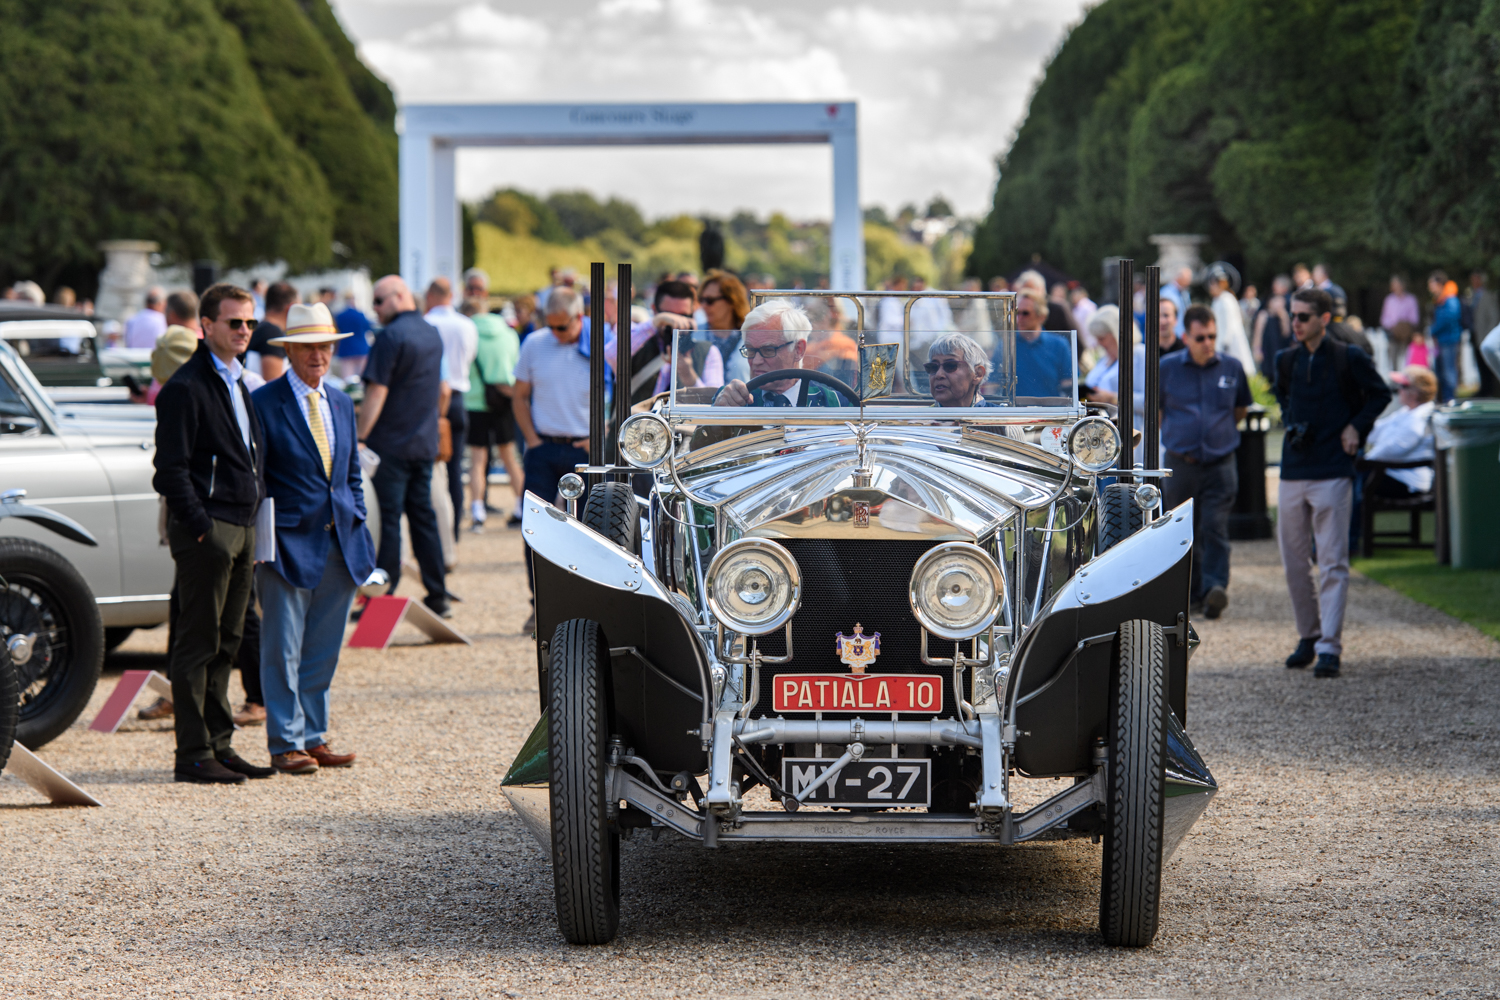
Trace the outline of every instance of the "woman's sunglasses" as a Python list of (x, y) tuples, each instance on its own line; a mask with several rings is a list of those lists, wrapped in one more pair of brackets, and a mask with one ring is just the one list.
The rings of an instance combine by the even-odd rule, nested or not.
[(956, 372), (964, 363), (954, 359), (949, 359), (940, 363), (929, 361), (923, 365), (924, 369), (929, 375), (937, 373), (939, 369), (950, 374)]
[(706, 307), (725, 300), (725, 296), (705, 296), (700, 299), (700, 304)]

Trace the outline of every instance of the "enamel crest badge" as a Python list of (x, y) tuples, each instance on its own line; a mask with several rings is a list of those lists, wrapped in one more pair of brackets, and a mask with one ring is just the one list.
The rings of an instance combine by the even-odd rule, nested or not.
[(862, 674), (867, 666), (873, 662), (879, 654), (880, 644), (880, 632), (875, 632), (870, 637), (863, 634), (862, 625), (857, 623), (851, 636), (845, 636), (842, 632), (836, 633), (836, 650), (839, 654), (841, 661), (849, 666), (853, 674)]

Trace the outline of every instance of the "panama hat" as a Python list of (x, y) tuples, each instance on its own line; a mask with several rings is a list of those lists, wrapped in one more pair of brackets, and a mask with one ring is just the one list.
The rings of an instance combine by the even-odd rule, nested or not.
[(285, 335), (266, 341), (274, 345), (327, 343), (351, 337), (351, 333), (341, 333), (337, 331), (330, 312), (325, 304), (318, 302), (310, 304), (297, 304), (292, 306), (288, 312)]
[(151, 370), (153, 378), (160, 384), (165, 384), (172, 376), (197, 350), (200, 337), (194, 331), (180, 325), (173, 325), (168, 327), (157, 341), (151, 353)]

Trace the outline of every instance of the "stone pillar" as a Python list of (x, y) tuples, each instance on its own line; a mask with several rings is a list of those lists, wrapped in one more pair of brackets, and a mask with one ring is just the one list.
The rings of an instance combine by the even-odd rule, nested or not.
[(105, 319), (124, 321), (143, 307), (145, 292), (151, 282), (151, 255), (159, 250), (159, 244), (150, 241), (130, 240), (103, 241), (99, 246), (106, 256), (106, 264), (100, 276), (99, 289), (95, 305), (95, 315)]
[(1150, 241), (1160, 249), (1157, 265), (1161, 267), (1163, 285), (1171, 281), (1182, 267), (1189, 267), (1194, 271), (1195, 279), (1203, 267), (1199, 247), (1208, 241), (1208, 236), (1189, 234), (1157, 234), (1149, 237)]

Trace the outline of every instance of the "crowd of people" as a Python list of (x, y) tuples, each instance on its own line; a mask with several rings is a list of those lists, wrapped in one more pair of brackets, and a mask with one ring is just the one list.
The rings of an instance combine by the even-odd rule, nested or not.
[[(518, 528), (523, 490), (553, 498), (561, 477), (589, 459), (590, 290), (572, 272), (554, 272), (547, 288), (496, 304), (485, 272), (471, 268), (458, 289), (440, 276), (417, 298), (399, 275), (375, 283), (370, 313), (325, 287), (307, 304), (290, 283), (215, 284), (202, 294), (151, 288), (120, 333), (125, 346), (151, 349), (152, 382), (135, 400), (158, 408), (155, 487), (162, 497), (161, 535), (176, 562), (168, 652), (173, 694), (141, 714), (175, 720), (178, 780), (224, 784), (353, 763), (329, 746), (328, 695), (357, 589), (379, 568), (392, 590), (401, 578), (403, 518), (430, 610), (452, 614), (446, 575), (463, 527), (482, 532), (495, 516)], [(1457, 391), (1459, 342), (1470, 330), (1484, 358), (1500, 371), (1500, 306), (1477, 273), (1464, 297), (1441, 271), (1429, 276), (1430, 321), (1399, 276), (1382, 306), (1378, 352), (1325, 269), (1298, 267), (1274, 280), (1265, 300), (1223, 268), (1175, 273), (1159, 297), (1161, 443), (1167, 507), (1195, 500), (1194, 613), (1217, 618), (1228, 605), (1230, 549), (1227, 524), (1239, 487), (1235, 456), (1255, 374), (1266, 378), (1286, 428), (1280, 471), (1278, 534), (1299, 636), (1287, 667), (1315, 666), (1320, 678), (1339, 675), (1352, 513), (1360, 495), (1407, 496), (1432, 489), (1432, 468), (1388, 468), (1432, 458), (1431, 412)], [(884, 297), (866, 301), (867, 342), (897, 342), (908, 329), (912, 356), (904, 387), (941, 407), (1048, 403), (1079, 396), (1093, 403), (1120, 406), (1120, 364), (1131, 363), (1138, 422), (1145, 411), (1144, 292), (1135, 297), (1127, 336), (1119, 307), (1031, 270), (989, 286), (1015, 292), (1013, 338), (987, 302)], [(796, 377), (749, 388), (756, 376), (787, 369), (820, 369), (851, 385), (860, 376), (855, 318), (840, 300), (802, 295), (751, 304), (757, 282), (712, 270), (662, 275), (630, 313), (631, 383), (614, 385), (617, 288), (605, 287), (608, 395), (634, 407), (675, 385), (719, 406), (838, 406), (851, 404), (830, 385)], [(266, 724), (270, 768), (249, 764), (230, 745), (236, 726)], [(491, 505), (491, 470), (504, 468), (514, 506)], [(247, 698), (237, 711), (228, 704), (228, 678), (237, 665)], [(24, 281), (7, 296), (39, 302), (42, 290)], [(896, 279), (890, 290), (911, 294), (926, 290), (918, 280)], [(380, 512), (378, 541), (365, 526), (369, 502)], [(1355, 466), (1360, 457), (1377, 464), (1367, 476)]]

